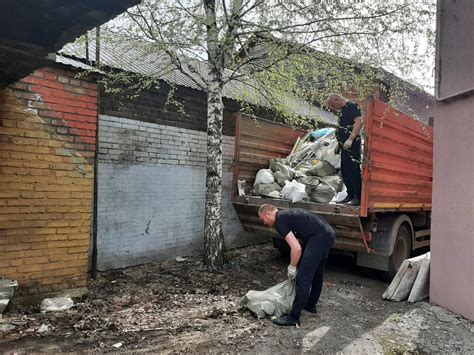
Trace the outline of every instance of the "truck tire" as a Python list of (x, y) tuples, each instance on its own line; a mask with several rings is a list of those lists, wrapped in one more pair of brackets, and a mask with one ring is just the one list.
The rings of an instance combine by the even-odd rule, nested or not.
[(393, 279), (404, 260), (409, 259), (411, 252), (411, 238), (410, 231), (406, 224), (401, 224), (398, 230), (392, 254), (389, 258), (388, 269), (389, 267), (387, 274), (388, 278)]

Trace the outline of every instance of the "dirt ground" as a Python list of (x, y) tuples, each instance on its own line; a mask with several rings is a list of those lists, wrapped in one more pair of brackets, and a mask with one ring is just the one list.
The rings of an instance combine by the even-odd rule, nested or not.
[(90, 282), (88, 295), (76, 302), (73, 308), (63, 312), (40, 314), (38, 308), (8, 310), (0, 322), (0, 351), (5, 354), (40, 352), (140, 352), (181, 353), (379, 353), (391, 354), (414, 353), (474, 353), (474, 323), (443, 309), (424, 302), (415, 304), (383, 301), (381, 296), (388, 284), (372, 276), (365, 276), (356, 267), (351, 257), (332, 255), (326, 273), (326, 279), (317, 314), (302, 313), (301, 327), (280, 328), (267, 319), (258, 320), (248, 312), (238, 309), (239, 299), (250, 289), (263, 290), (285, 279), (287, 262), (271, 245), (266, 244), (236, 250), (229, 252), (229, 262), (221, 273), (207, 273), (199, 257), (191, 257), (179, 262), (175, 260), (102, 273), (98, 279)]

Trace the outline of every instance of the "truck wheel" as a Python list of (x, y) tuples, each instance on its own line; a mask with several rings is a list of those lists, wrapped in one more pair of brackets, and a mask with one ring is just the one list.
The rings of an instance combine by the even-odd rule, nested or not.
[(392, 254), (389, 258), (389, 266), (388, 275), (391, 279), (395, 276), (403, 261), (410, 257), (411, 249), (411, 241), (410, 232), (406, 225), (404, 223), (399, 227)]

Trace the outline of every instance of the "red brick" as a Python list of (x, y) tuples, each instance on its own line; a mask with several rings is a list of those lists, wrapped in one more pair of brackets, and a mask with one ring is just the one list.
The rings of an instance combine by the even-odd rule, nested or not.
[(76, 129), (74, 128), (75, 129), (70, 129), (70, 134), (77, 135), (83, 137), (95, 137), (96, 135), (96, 134), (95, 130)]
[(38, 69), (39, 70), (35, 70), (33, 73), (33, 75), (37, 77), (42, 78), (44, 77), (44, 72), (42, 70)]
[(69, 113), (65, 113), (63, 117), (67, 120), (84, 122), (91, 123), (96, 123), (97, 119), (97, 116), (87, 116)]
[(49, 72), (44, 72), (44, 76), (46, 79), (53, 80), (57, 80), (57, 75), (53, 73)]
[(64, 105), (58, 104), (50, 103), (46, 105), (50, 110), (62, 112), (67, 113), (75, 113), (76, 109), (76, 108)]
[(58, 89), (63, 89), (64, 85), (68, 85), (66, 84), (62, 84), (56, 81), (40, 78), (32, 76), (28, 76), (20, 81), (32, 84), (35, 84), (49, 88)]
[(86, 109), (80, 108), (76, 108), (75, 111), (75, 113), (87, 116), (95, 116), (97, 115), (97, 111), (95, 110)]
[(87, 93), (87, 89), (81, 87), (77, 87), (72, 85), (66, 84), (64, 84), (64, 90), (74, 93), (79, 94), (86, 95)]
[(96, 124), (87, 123), (81, 122), (71, 121), (66, 123), (68, 127), (76, 128), (81, 129), (87, 130), (91, 130), (95, 131), (96, 129)]

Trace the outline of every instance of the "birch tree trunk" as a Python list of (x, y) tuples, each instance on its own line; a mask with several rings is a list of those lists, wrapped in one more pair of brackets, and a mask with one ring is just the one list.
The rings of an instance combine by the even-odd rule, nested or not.
[(223, 70), (223, 58), (221, 53), (219, 53), (219, 47), (215, 8), (215, 0), (205, 0), (204, 4), (206, 12), (206, 25), (207, 33), (209, 76), (208, 87), (207, 110), (207, 157), (206, 180), (205, 216), (204, 241), (204, 258), (205, 264), (212, 268), (216, 268), (222, 265), (224, 261), (224, 241), (222, 229), (222, 142), (223, 108), (222, 96), (223, 86), (222, 80)]

